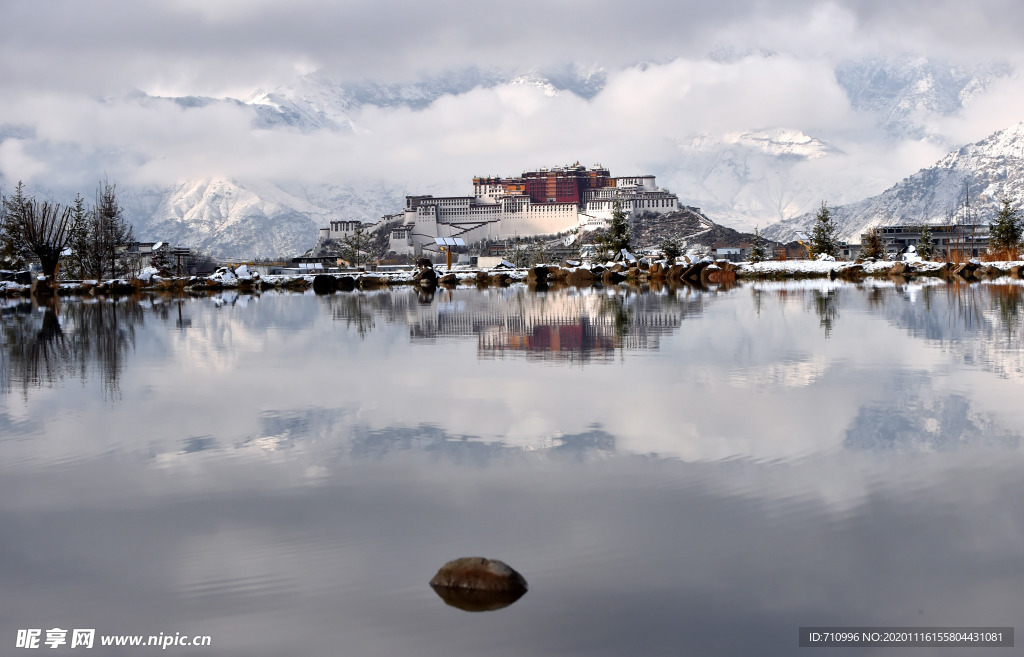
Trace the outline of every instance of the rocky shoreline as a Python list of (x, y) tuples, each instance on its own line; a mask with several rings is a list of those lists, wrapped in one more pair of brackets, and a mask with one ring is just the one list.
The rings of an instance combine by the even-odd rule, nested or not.
[(503, 286), (520, 281), (538, 289), (561, 284), (577, 286), (662, 283), (667, 284), (728, 285), (740, 280), (788, 280), (822, 278), (856, 281), (868, 277), (897, 277), (902, 279), (933, 277), (954, 281), (972, 281), (1002, 277), (1024, 278), (1024, 261), (980, 262), (976, 260), (958, 264), (925, 261), (912, 263), (886, 261), (860, 262), (791, 260), (742, 263), (705, 259), (698, 262), (669, 265), (665, 261), (650, 262), (640, 261), (589, 266), (542, 265), (529, 268), (463, 269), (441, 274), (429, 265), (422, 265), (418, 271), (336, 273), (296, 275), (261, 275), (242, 266), (236, 269), (222, 268), (210, 276), (162, 277), (154, 273), (139, 278), (64, 282), (53, 283), (40, 278), (29, 285), (8, 281), (0, 282), (0, 296), (9, 297), (29, 296), (118, 295), (147, 291), (199, 294), (228, 289), (253, 292), (273, 289), (325, 293), (340, 291), (373, 290), (402, 285), (411, 285), (429, 289), (462, 285)]

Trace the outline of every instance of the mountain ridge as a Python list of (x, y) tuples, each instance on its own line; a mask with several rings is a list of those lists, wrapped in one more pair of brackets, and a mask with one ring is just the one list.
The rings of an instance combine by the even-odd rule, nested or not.
[[(1010, 174), (1024, 168), (1024, 121), (978, 141), (952, 151), (931, 166), (922, 169), (879, 194), (854, 203), (830, 207), (837, 226), (839, 239), (859, 244), (861, 234), (870, 228), (906, 224), (916, 225), (949, 223), (950, 219), (962, 212), (969, 199), (975, 222), (987, 222), (996, 216), (1003, 198), (1008, 198), (1019, 208), (1024, 202), (1024, 179)], [(814, 224), (815, 213), (810, 212), (794, 218), (773, 224), (765, 230), (765, 236), (778, 241), (789, 241), (796, 238), (797, 232), (808, 232)]]

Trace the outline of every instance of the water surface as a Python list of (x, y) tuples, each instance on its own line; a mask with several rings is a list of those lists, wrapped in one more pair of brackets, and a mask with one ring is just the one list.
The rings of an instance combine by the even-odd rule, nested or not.
[[(1020, 286), (1009, 283), (964, 286), (814, 283), (756, 284), (725, 290), (594, 290), (460, 289), (423, 296), (410, 289), (357, 293), (62, 301), (53, 308), (11, 301), (3, 305), (0, 413), (0, 644), (12, 652), (18, 628), (96, 628), (99, 634), (209, 634), (213, 648), (169, 648), (178, 654), (261, 655), (566, 655), (795, 654), (799, 625), (1013, 626), (1024, 605), (1024, 482)], [(473, 555), (501, 558), (526, 575), (531, 591), (505, 610), (474, 614), (447, 607), (426, 584), (448, 559)], [(143, 654), (119, 649), (96, 647), (87, 654)], [(845, 649), (844, 654), (903, 654), (897, 651)], [(977, 652), (944, 648), (944, 656)]]

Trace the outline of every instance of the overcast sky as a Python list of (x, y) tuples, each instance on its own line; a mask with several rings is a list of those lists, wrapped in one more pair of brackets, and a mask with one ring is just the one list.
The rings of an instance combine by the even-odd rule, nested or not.
[[(943, 143), (885, 139), (871, 116), (852, 107), (833, 73), (838, 63), (874, 56), (921, 55), (966, 68), (1001, 60), (1017, 70), (1024, 59), (1024, 4), (1004, 0), (972, 2), (814, 1), (633, 2), (524, 0), (514, 5), (436, 1), (339, 2), (332, 0), (154, 0), (141, 3), (124, 0), (8, 0), (0, 5), (0, 99), (0, 174), (7, 184), (19, 178), (41, 186), (81, 185), (107, 174), (123, 183), (165, 183), (203, 175), (343, 183), (373, 178), (396, 186), (433, 185), (442, 189), (477, 173), (514, 173), (526, 167), (600, 161), (622, 175), (639, 167), (666, 176), (676, 167), (680, 147), (698, 136), (759, 129), (789, 128), (826, 141), (844, 156), (819, 159), (808, 175), (821, 175), (823, 188), (840, 185), (833, 174), (858, 167), (865, 187), (883, 187), (933, 162), (951, 144), (971, 142), (1018, 121), (1024, 87), (1016, 74), (1001, 77), (963, 111), (932, 119), (928, 127)], [(277, 89), (313, 72), (331, 79), (406, 82), (470, 66), (509, 72), (544, 71), (570, 65), (606, 71), (605, 90), (589, 100), (564, 92), (552, 97), (537, 87), (504, 85), (441, 99), (424, 110), (364, 108), (351, 114), (356, 132), (305, 134), (255, 129), (245, 108), (216, 106), (186, 111), (167, 103), (146, 103), (137, 92), (163, 96), (198, 95), (246, 99), (256, 88)]]

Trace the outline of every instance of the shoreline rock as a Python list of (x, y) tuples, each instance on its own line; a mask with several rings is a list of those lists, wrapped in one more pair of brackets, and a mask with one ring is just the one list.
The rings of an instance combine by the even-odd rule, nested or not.
[(463, 557), (448, 562), (441, 567), (430, 581), (430, 586), (435, 588), (458, 589), (466, 589), (478, 591), (505, 592), (526, 592), (528, 588), (525, 578), (515, 570), (500, 560), (477, 557)]
[[(450, 288), (462, 285), (485, 287), (525, 283), (533, 290), (544, 290), (562, 283), (577, 287), (612, 286), (627, 283), (634, 286), (657, 282), (684, 284), (702, 289), (711, 284), (728, 287), (737, 281), (768, 280), (778, 281), (823, 278), (856, 282), (868, 277), (881, 278), (892, 277), (905, 278), (928, 277), (942, 278), (948, 281), (973, 283), (1001, 277), (1024, 279), (1024, 261), (969, 262), (956, 264), (950, 262), (836, 261), (817, 261), (799, 260), (732, 263), (724, 260), (712, 261), (708, 258), (695, 263), (675, 264), (659, 261), (650, 263), (647, 269), (616, 264), (607, 268), (599, 264), (571, 268), (548, 265), (516, 269), (501, 268), (460, 270), (442, 275), (428, 265), (415, 272), (347, 272), (292, 275), (260, 275), (241, 266), (233, 271), (223, 267), (210, 277), (164, 277), (148, 271), (143, 278), (75, 281), (61, 281), (54, 284), (54, 292), (61, 296), (86, 295), (126, 295), (147, 291), (188, 294), (199, 294), (230, 289), (245, 292), (272, 290), (304, 291), (310, 288), (318, 294), (385, 289), (395, 286), (412, 285), (431, 290), (440, 285)], [(0, 297), (32, 297), (32, 285), (0, 280)], [(47, 293), (36, 283), (37, 296)]]

